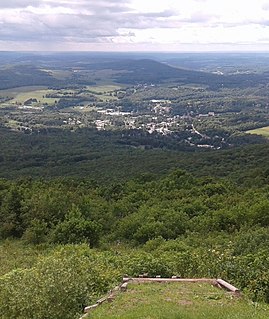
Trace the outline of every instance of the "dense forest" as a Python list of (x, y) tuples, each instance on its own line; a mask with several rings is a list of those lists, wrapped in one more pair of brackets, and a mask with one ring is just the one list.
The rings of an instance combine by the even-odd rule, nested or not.
[(158, 135), (151, 135), (140, 131), (128, 132), (120, 131), (116, 132), (104, 131), (98, 132), (92, 129), (79, 129), (74, 132), (67, 130), (48, 128), (33, 134), (24, 134), (0, 128), (0, 145), (1, 149), (0, 160), (0, 177), (14, 179), (22, 177), (49, 178), (68, 176), (75, 179), (87, 176), (99, 183), (108, 183), (124, 181), (145, 173), (152, 174), (158, 177), (176, 168), (182, 169), (195, 174), (197, 176), (205, 176), (228, 177), (238, 184), (251, 185), (256, 178), (258, 184), (268, 182), (268, 144), (266, 139), (257, 136), (253, 138), (239, 135), (236, 139), (238, 144), (236, 147), (220, 150), (208, 151), (190, 147), (179, 140), (175, 137)]

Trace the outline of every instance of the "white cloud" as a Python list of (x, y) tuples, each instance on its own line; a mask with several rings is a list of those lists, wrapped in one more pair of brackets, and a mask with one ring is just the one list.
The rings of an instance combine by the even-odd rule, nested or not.
[(263, 49), (267, 46), (269, 37), (269, 0), (263, 0), (167, 0), (81, 0), (0, 0), (0, 50), (14, 49), (17, 45), (20, 50), (25, 42), (25, 49), (36, 49), (44, 47), (54, 49), (75, 47), (84, 50), (102, 49), (123, 50), (142, 48), (147, 50), (160, 49), (169, 44), (168, 50), (180, 50), (187, 45), (190, 51), (202, 48), (224, 47), (230, 49), (240, 49), (246, 45), (251, 48)]

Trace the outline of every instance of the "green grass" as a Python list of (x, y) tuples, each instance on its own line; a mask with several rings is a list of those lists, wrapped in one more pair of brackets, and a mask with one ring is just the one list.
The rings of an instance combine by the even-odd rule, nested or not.
[(110, 101), (117, 100), (118, 98), (112, 95), (110, 97), (109, 93), (122, 88), (122, 86), (115, 85), (111, 84), (105, 84), (103, 85), (99, 84), (101, 85), (91, 86), (87, 86), (87, 89), (91, 91), (91, 92), (95, 92), (99, 95), (97, 97), (103, 101), (110, 100)]
[(55, 100), (60, 100), (56, 98), (46, 98), (44, 95), (55, 92), (52, 90), (35, 90), (33, 91), (23, 92), (16, 95), (14, 99), (14, 100), (11, 101), (11, 103), (17, 102), (22, 104), (27, 100), (31, 98), (35, 98), (42, 103), (54, 104)]
[(248, 319), (253, 318), (257, 319), (268, 318), (268, 313), (269, 307), (266, 305), (253, 303), (242, 297), (238, 297), (205, 283), (149, 283), (145, 284), (132, 284), (128, 286), (128, 291), (124, 293), (119, 294), (112, 303), (105, 303), (90, 313), (90, 318), (95, 319), (99, 319), (103, 318), (110, 319), (201, 319)]
[(107, 85), (88, 86), (87, 88), (90, 89), (90, 90), (98, 93), (111, 92), (117, 89), (121, 89), (122, 87), (123, 86), (115, 85), (110, 84), (112, 85), (105, 84)]
[[(54, 105), (55, 101), (59, 101), (59, 98), (45, 98), (46, 94), (54, 93), (57, 91), (52, 90), (48, 90), (47, 87), (41, 86), (28, 86), (24, 87), (20, 87), (11, 89), (4, 90), (0, 90), (0, 96), (7, 96), (13, 99), (9, 101), (1, 104), (4, 108), (11, 105), (23, 104), (27, 99), (34, 98), (38, 100), (37, 106), (46, 103), (49, 105)], [(121, 87), (117, 85), (107, 84), (106, 85), (92, 86), (86, 87), (93, 92), (95, 92), (98, 94), (98, 98), (105, 101), (108, 100), (117, 100), (117, 97), (108, 95), (116, 89), (120, 89)], [(75, 93), (75, 90), (68, 89), (68, 92), (72, 92)]]
[(265, 127), (252, 130), (247, 131), (246, 133), (253, 134), (261, 135), (267, 137), (269, 137), (269, 126)]
[(0, 91), (0, 95), (3, 96), (13, 97), (13, 98), (23, 93), (32, 92), (40, 90), (45, 90), (48, 88), (45, 86), (24, 86), (22, 87), (18, 87), (9, 89), (1, 90)]
[(57, 101), (60, 99), (54, 98), (46, 98), (45, 95), (54, 92), (53, 90), (49, 90), (45, 87), (39, 86), (41, 87), (35, 86), (29, 86), (27, 87), (21, 87), (12, 89), (4, 90), (0, 90), (0, 95), (4, 96), (8, 96), (12, 98), (14, 98), (13, 99), (9, 101), (2, 104), (2, 106), (19, 104), (23, 104), (27, 99), (34, 98), (41, 102), (37, 104), (41, 104), (46, 103), (49, 105), (53, 105), (56, 99)]

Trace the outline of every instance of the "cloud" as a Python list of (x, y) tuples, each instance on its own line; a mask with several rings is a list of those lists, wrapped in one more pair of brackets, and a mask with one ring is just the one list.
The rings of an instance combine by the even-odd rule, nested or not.
[(7, 8), (24, 8), (28, 6), (33, 5), (36, 3), (40, 3), (42, 1), (25, 0), (1, 0), (0, 5), (0, 9)]
[(89, 5), (87, 1), (58, 1), (57, 4), (48, 0), (44, 1), (24, 1), (25, 8), (16, 7), (19, 5), (19, 1), (12, 1), (7, 8), (7, 3), (1, 3), (1, 6), (5, 8), (0, 13), (0, 40), (23, 41), (62, 41), (71, 39), (78, 42), (85, 42), (104, 41), (105, 37), (109, 42), (111, 37), (124, 36), (119, 30), (127, 27), (130, 31), (124, 33), (134, 37), (135, 33), (131, 30), (138, 29), (146, 29), (154, 27), (165, 26), (167, 19), (174, 16), (174, 11), (169, 10), (165, 10), (161, 12), (151, 12), (141, 13), (133, 12), (128, 6), (128, 2), (116, 0), (113, 1), (105, 0)]
[(157, 0), (153, 1), (139, 0), (44, 0), (0, 0), (0, 7), (0, 48), (4, 49), (3, 44), (18, 43), (28, 45), (32, 43), (34, 48), (41, 45), (58, 48), (59, 43), (74, 44), (81, 44), (84, 48), (87, 44), (101, 44), (126, 43), (127, 50), (130, 43), (149, 45), (155, 44), (168, 43), (172, 44), (183, 43), (195, 44), (200, 43), (230, 43), (234, 45), (244, 39), (245, 43), (248, 38), (257, 46), (260, 38), (269, 36), (269, 24), (268, 19), (269, 1), (261, 0), (250, 1), (240, 0), (228, 0), (224, 1), (218, 0)]
[(124, 1), (112, 1), (104, 0), (89, 6), (87, 1), (63, 1), (53, 2), (48, 0), (40, 1), (13, 1), (9, 2), (5, 1), (0, 4), (0, 31), (0, 40), (8, 39), (12, 41), (20, 40), (21, 41), (54, 41), (75, 38), (79, 41), (85, 41), (87, 38), (90, 42), (94, 39), (116, 36), (118, 35), (117, 26), (118, 16), (129, 9)]

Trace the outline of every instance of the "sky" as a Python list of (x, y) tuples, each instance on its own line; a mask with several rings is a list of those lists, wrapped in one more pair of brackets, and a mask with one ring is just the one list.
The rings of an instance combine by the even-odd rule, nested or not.
[(181, 52), (200, 51), (269, 51), (269, 0), (57, 0), (0, 0), (0, 51), (167, 51)]

